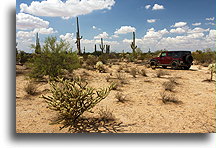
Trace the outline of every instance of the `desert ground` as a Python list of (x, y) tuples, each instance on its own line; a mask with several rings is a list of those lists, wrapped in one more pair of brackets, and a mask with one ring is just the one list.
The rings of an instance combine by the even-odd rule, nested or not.
[[(112, 115), (117, 123), (121, 123), (120, 130), (116, 131), (118, 133), (210, 133), (215, 132), (216, 127), (215, 126), (216, 121), (215, 110), (215, 81), (211, 82), (203, 81), (210, 78), (210, 73), (207, 68), (198, 65), (194, 65), (188, 70), (176, 70), (159, 68), (154, 70), (143, 65), (139, 64), (121, 62), (111, 66), (106, 66), (107, 72), (105, 73), (99, 73), (98, 71), (94, 71), (81, 68), (74, 71), (75, 75), (83, 75), (86, 79), (90, 86), (97, 88), (109, 86), (112, 79), (116, 79), (116, 73), (121, 73), (125, 78), (125, 83), (116, 90), (112, 90), (108, 96), (93, 108), (93, 113), (87, 113), (86, 117), (97, 116), (100, 110), (106, 110), (112, 113)], [(32, 96), (27, 94), (24, 89), (29, 81), (27, 77), (28, 70), (23, 66), (17, 65), (16, 69), (21, 73), (17, 73), (16, 80), (16, 133), (68, 133), (67, 128), (59, 130), (60, 124), (51, 125), (49, 124), (57, 115), (57, 113), (47, 108), (47, 104), (44, 99), (39, 96), (43, 95), (50, 95), (49, 88), (49, 84), (46, 82), (39, 82), (34, 85), (37, 87), (37, 93)], [(163, 83), (169, 81), (170, 78), (174, 78), (176, 82), (175, 87), (173, 91), (165, 91), (168, 94), (180, 102), (178, 103), (169, 102), (167, 103), (163, 103), (161, 95), (164, 91)], [(145, 69), (147, 76), (142, 76), (141, 74), (137, 74), (135, 79), (130, 73), (126, 73), (125, 67), (129, 68), (136, 67), (138, 70)], [(156, 73), (161, 70), (165, 71), (168, 74), (157, 78)], [(118, 92), (125, 101), (121, 102), (116, 99), (116, 95)], [(118, 70), (120, 66), (125, 68)], [(110, 80), (106, 80), (109, 76)], [(89, 132), (97, 132), (93, 130)], [(215, 80), (215, 75), (212, 79)]]

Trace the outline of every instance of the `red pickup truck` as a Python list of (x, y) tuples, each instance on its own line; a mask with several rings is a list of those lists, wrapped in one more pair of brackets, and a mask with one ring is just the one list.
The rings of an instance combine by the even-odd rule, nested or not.
[(159, 56), (151, 59), (150, 61), (150, 65), (153, 69), (157, 67), (158, 66), (162, 66), (163, 68), (167, 68), (168, 66), (172, 68), (173, 69), (183, 69), (187, 70), (190, 69), (191, 65), (193, 65), (193, 58), (191, 54), (191, 51), (162, 51)]

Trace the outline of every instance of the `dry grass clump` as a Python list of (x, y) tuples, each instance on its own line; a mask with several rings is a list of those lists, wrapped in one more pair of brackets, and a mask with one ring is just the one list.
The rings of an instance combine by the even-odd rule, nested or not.
[(135, 68), (131, 68), (130, 73), (135, 79), (137, 74), (137, 69)]
[(117, 100), (117, 102), (119, 102), (123, 103), (127, 101), (123, 95), (122, 93), (117, 92), (115, 96), (115, 97)]
[(161, 94), (161, 99), (164, 104), (172, 103), (177, 104), (182, 104), (182, 101), (179, 101), (178, 98), (177, 100), (173, 94), (169, 94), (164, 92), (162, 93)]
[(116, 77), (119, 81), (121, 84), (127, 84), (125, 75), (122, 73), (116, 73)]
[(145, 69), (141, 69), (139, 72), (142, 76), (147, 77), (146, 70)]
[(159, 79), (160, 78), (163, 76), (168, 75), (168, 73), (167, 72), (162, 70), (158, 70), (156, 73), (156, 75)]
[(169, 81), (174, 84), (179, 85), (179, 83), (177, 81), (176, 77), (173, 77), (169, 78)]
[(98, 113), (100, 117), (100, 120), (104, 121), (106, 123), (111, 122), (116, 120), (116, 119), (112, 112), (106, 108), (104, 109), (105, 108), (101, 108)]
[(175, 87), (175, 83), (170, 81), (166, 82), (163, 83), (163, 84), (165, 91), (173, 91)]
[(105, 78), (107, 82), (109, 82), (111, 78), (110, 75), (107, 75)]
[(37, 90), (36, 84), (34, 82), (30, 81), (30, 83), (29, 81), (24, 89), (25, 90), (27, 94), (31, 95), (35, 95)]

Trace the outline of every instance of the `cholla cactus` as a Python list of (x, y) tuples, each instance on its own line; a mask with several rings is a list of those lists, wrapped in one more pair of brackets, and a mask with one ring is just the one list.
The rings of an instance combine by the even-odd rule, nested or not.
[(82, 82), (80, 78), (77, 78), (72, 81), (68, 80), (65, 80), (58, 78), (54, 82), (50, 82), (52, 96), (42, 96), (46, 101), (48, 103), (48, 107), (49, 109), (57, 111), (60, 115), (58, 119), (54, 122), (51, 124), (63, 124), (63, 128), (62, 126), (61, 129), (64, 128), (69, 127), (69, 131), (76, 127), (79, 122), (79, 118), (82, 116), (84, 112), (91, 110), (94, 106), (107, 97), (111, 89), (111, 87), (110, 87), (103, 89), (95, 90), (94, 88), (88, 87), (87, 88), (87, 83)]
[(211, 64), (208, 66), (208, 70), (209, 69), (211, 73), (211, 77), (210, 79), (211, 81), (213, 77), (213, 73), (215, 73), (216, 72), (215, 67), (216, 69), (215, 64)]
[(104, 64), (100, 61), (98, 61), (95, 66), (96, 69), (100, 72), (105, 72)]

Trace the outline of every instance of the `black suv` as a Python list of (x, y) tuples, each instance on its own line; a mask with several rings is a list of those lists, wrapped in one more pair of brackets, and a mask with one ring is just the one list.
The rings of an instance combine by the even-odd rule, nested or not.
[(191, 54), (191, 51), (163, 51), (159, 56), (154, 58), (150, 60), (150, 65), (152, 68), (156, 68), (158, 66), (162, 66), (163, 68), (167, 68), (169, 66), (174, 69), (179, 69), (181, 68), (187, 70), (193, 65), (193, 58)]

